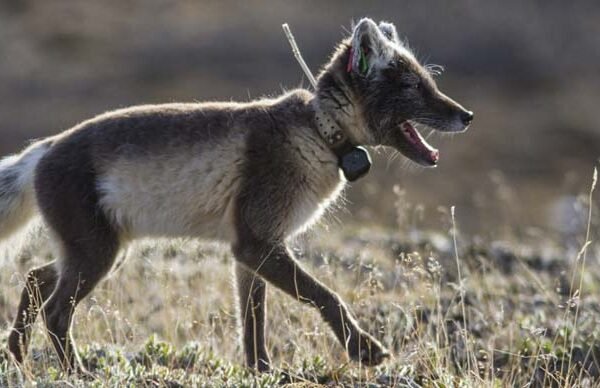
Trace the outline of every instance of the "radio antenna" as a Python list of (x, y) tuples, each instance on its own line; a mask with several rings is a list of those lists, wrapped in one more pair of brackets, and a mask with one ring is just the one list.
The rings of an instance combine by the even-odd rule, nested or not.
[(283, 23), (282, 27), (287, 38), (289, 42), (294, 56), (313, 87), (316, 91), (317, 87), (317, 82), (309, 68), (303, 58), (297, 45), (293, 35), (287, 23)]

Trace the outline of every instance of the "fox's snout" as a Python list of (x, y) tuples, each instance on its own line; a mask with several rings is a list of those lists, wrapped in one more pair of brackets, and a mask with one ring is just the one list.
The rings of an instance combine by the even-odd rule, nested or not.
[(466, 126), (470, 125), (474, 118), (474, 114), (472, 111), (468, 111), (466, 110), (460, 113), (460, 118), (463, 124)]
[(462, 132), (468, 129), (474, 118), (474, 114), (472, 111), (465, 108), (456, 101), (442, 93), (438, 91), (437, 92), (432, 102), (430, 100), (429, 107), (432, 112), (433, 117), (438, 117), (437, 126), (435, 122), (426, 124), (433, 124), (434, 129), (445, 132)]

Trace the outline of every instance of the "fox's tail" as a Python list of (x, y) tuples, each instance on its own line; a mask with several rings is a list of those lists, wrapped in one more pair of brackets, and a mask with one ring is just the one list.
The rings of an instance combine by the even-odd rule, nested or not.
[(28, 222), (37, 212), (37, 204), (34, 189), (34, 183), (35, 169), (39, 161), (49, 150), (51, 143), (50, 141), (42, 141), (32, 145), (19, 154), (6, 157), (0, 160), (0, 241), (8, 237), (16, 232)]

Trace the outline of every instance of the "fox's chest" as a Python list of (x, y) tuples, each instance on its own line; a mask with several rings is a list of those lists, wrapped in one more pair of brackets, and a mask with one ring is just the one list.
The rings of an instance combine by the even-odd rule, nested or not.
[(344, 185), (343, 181), (339, 179), (329, 181), (321, 187), (299, 187), (300, 192), (297, 199), (295, 200), (290, 208), (287, 225), (286, 235), (293, 236), (302, 233), (321, 220), (339, 197), (343, 191)]
[(327, 150), (320, 147), (311, 147), (309, 142), (305, 147), (298, 151), (298, 163), (302, 165), (303, 174), (299, 180), (295, 183), (296, 189), (287, 214), (286, 230), (285, 235), (292, 236), (304, 232), (320, 220), (332, 206), (342, 193), (345, 183), (340, 174), (336, 157)]

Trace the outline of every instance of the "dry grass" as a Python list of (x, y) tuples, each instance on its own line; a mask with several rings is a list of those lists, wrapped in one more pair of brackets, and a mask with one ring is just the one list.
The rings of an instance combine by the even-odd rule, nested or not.
[[(75, 335), (85, 363), (95, 376), (93, 380), (61, 374), (40, 326), (36, 329), (32, 352), (20, 371), (6, 356), (0, 356), (0, 386), (32, 385), (119, 386), (270, 386), (278, 384), (352, 386), (597, 386), (600, 373), (600, 349), (598, 323), (600, 312), (600, 271), (596, 265), (600, 247), (590, 242), (591, 223), (581, 251), (573, 255), (550, 237), (537, 236), (534, 242), (519, 237), (509, 241), (487, 241), (460, 235), (460, 224), (453, 223), (451, 209), (439, 209), (449, 217), (442, 231), (423, 231), (404, 222), (396, 230), (351, 225), (323, 230), (295, 243), (297, 256), (311, 271), (345, 297), (364, 326), (394, 351), (394, 359), (379, 367), (370, 369), (349, 361), (317, 313), (271, 288), (269, 292), (269, 348), (277, 368), (273, 374), (255, 376), (241, 367), (242, 354), (237, 337), (231, 278), (232, 258), (226, 246), (192, 241), (145, 241), (130, 249), (126, 265), (106, 281), (80, 306), (75, 317)], [(3, 287), (0, 303), (0, 315), (5, 327), (11, 321), (26, 269), (47, 256), (43, 243), (26, 250), (19, 261), (5, 264), (0, 277)], [(413, 218), (418, 207), (397, 203), (398, 220)], [(460, 208), (455, 217), (460, 222)]]

